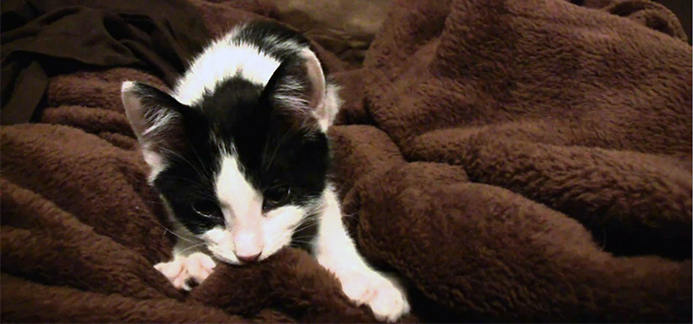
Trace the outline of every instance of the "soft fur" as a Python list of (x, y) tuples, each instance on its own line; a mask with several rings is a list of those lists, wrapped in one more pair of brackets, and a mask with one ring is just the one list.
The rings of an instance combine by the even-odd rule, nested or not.
[[(363, 69), (348, 69), (328, 53), (316, 50), (342, 87), (343, 108), (329, 134), (337, 168), (335, 183), (350, 232), (365, 260), (402, 276), (410, 291), (413, 312), (402, 321), (457, 322), (691, 322), (691, 48), (685, 41), (647, 26), (679, 26), (666, 10), (644, 0), (620, 0), (601, 10), (582, 8), (560, 0), (495, 1), (489, 0), (415, 1), (398, 1), (370, 49)], [(321, 323), (376, 321), (368, 307), (356, 306), (344, 295), (339, 281), (306, 252), (288, 247), (261, 262), (242, 267), (218, 263), (210, 277), (188, 295), (178, 291), (151, 265), (171, 258), (173, 236), (163, 228), (171, 226), (156, 191), (147, 184), (147, 168), (120, 101), (121, 82), (132, 79), (166, 89), (160, 69), (136, 63), (150, 73), (128, 68), (81, 71), (52, 78), (40, 124), (3, 127), (1, 136), (2, 240), (1, 314), (3, 322), (218, 322)], [(195, 1), (201, 17), (188, 10), (190, 20), (172, 21), (173, 29), (147, 24), (146, 16), (109, 15), (108, 27), (76, 35), (93, 55), (130, 53), (146, 61), (170, 60), (171, 52), (140, 44), (141, 36), (187, 28), (187, 32), (156, 38), (158, 43), (175, 40), (181, 44), (206, 39), (189, 30), (204, 21), (215, 35), (262, 10), (248, 1)], [(92, 15), (71, 15), (87, 10), (68, 0), (57, 10), (58, 0), (47, 3), (32, 2), (32, 10), (51, 10), (67, 19), (91, 19)], [(171, 10), (170, 1), (126, 1), (134, 12)], [(45, 41), (36, 44), (68, 58), (86, 50)], [(106, 34), (100, 39), (124, 44), (94, 48), (94, 35)], [(122, 3), (97, 1), (99, 8)], [(39, 25), (53, 30), (65, 25)]]
[(369, 305), (379, 319), (394, 321), (410, 310), (406, 295), (399, 283), (372, 269), (358, 253), (343, 224), (341, 208), (327, 176), (330, 166), (329, 143), (325, 133), (332, 124), (339, 104), (335, 85), (325, 79), (325, 71), (307, 39), (295, 31), (273, 22), (257, 21), (239, 25), (211, 44), (193, 60), (171, 95), (150, 86), (135, 82), (124, 82), (120, 91), (126, 114), (140, 143), (144, 159), (150, 166), (149, 182), (159, 190), (174, 225), (172, 232), (178, 237), (172, 259), (156, 264), (155, 268), (167, 277), (177, 289), (191, 290), (191, 283), (200, 284), (213, 272), (217, 261), (239, 265), (265, 260), (293, 242), (305, 247), (327, 269), (339, 279), (347, 296), (357, 303)]

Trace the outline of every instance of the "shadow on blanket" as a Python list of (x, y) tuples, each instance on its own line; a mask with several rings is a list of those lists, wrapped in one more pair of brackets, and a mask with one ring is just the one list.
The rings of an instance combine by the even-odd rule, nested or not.
[[(344, 109), (331, 133), (347, 221), (362, 253), (374, 263), (401, 274), (410, 284), (413, 313), (403, 321), (620, 321), (691, 322), (691, 50), (676, 19), (662, 7), (643, 0), (616, 1), (592, 10), (559, 0), (540, 1), (406, 0), (396, 3), (366, 56), (363, 69), (351, 69), (326, 52), (320, 53), (343, 86)], [(367, 308), (352, 306), (340, 292), (337, 281), (302, 250), (286, 249), (261, 264), (238, 268), (222, 265), (188, 296), (176, 291), (151, 265), (169, 257), (172, 240), (156, 193), (145, 184), (146, 168), (120, 105), (119, 90), (122, 80), (139, 80), (166, 87), (167, 75), (159, 68), (135, 69), (105, 65), (99, 70), (83, 64), (83, 71), (51, 77), (38, 123), (2, 126), (1, 186), (2, 322), (243, 322), (374, 322)], [(270, 13), (250, 2), (194, 1), (202, 20), (213, 35), (239, 21)], [(161, 24), (164, 35), (187, 27), (174, 20)], [(150, 39), (125, 37), (131, 45), (141, 49)], [(164, 55), (147, 50), (136, 53), (132, 62), (142, 62), (140, 55)]]

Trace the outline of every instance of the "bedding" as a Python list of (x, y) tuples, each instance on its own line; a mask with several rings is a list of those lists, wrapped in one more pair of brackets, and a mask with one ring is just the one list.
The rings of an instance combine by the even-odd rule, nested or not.
[[(335, 161), (335, 177), (344, 207), (345, 221), (362, 254), (372, 263), (403, 278), (409, 290), (412, 311), (401, 322), (691, 322), (691, 48), (677, 20), (665, 7), (645, 0), (620, 0), (589, 8), (560, 0), (503, 1), (499, 0), (397, 0), (357, 69), (323, 48), (318, 53), (342, 87), (343, 109), (330, 133)], [(1, 130), (0, 320), (10, 322), (375, 322), (367, 307), (352, 305), (341, 292), (338, 281), (303, 250), (288, 247), (262, 263), (241, 267), (219, 264), (212, 275), (189, 294), (177, 291), (152, 265), (170, 258), (174, 237), (156, 192), (146, 184), (147, 170), (120, 102), (120, 83), (126, 80), (142, 81), (167, 89), (182, 65), (207, 39), (246, 19), (272, 19), (274, 10), (254, 1), (232, 1), (150, 2), (150, 8), (101, 7), (87, 0), (48, 7), (45, 2), (24, 0), (13, 7), (32, 20), (17, 21), (14, 39), (4, 26), (11, 9), (3, 3), (3, 96), (40, 95), (43, 99), (14, 106), (3, 99), (3, 111), (14, 108), (22, 118), (3, 122)], [(70, 31), (74, 43), (55, 43), (29, 55), (25, 45), (45, 36)], [(96, 17), (82, 33), (71, 27), (72, 15), (45, 17), (55, 10)], [(7, 56), (6, 49), (23, 48), (21, 65)], [(61, 44), (78, 44), (89, 53), (70, 53)], [(5, 75), (6, 64), (17, 64), (12, 75)], [(26, 84), (27, 88), (15, 87), (5, 92), (5, 84)], [(43, 26), (25, 34), (18, 28)]]

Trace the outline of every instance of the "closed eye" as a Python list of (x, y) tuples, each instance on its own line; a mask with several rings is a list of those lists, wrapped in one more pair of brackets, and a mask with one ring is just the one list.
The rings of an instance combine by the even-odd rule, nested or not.
[(198, 201), (192, 204), (192, 208), (194, 212), (201, 216), (209, 218), (219, 218), (223, 216), (221, 210), (216, 202), (209, 200), (201, 200), (203, 201)]

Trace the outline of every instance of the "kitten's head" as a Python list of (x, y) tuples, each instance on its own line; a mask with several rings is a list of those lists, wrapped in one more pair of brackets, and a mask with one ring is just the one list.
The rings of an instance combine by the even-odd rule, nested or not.
[(238, 76), (218, 84), (214, 91), (207, 91), (198, 102), (189, 106), (179, 102), (172, 96), (147, 85), (126, 81), (122, 87), (122, 98), (127, 116), (140, 142), (145, 160), (151, 168), (150, 182), (159, 189), (173, 216), (193, 234), (205, 242), (210, 252), (221, 261), (236, 264), (264, 259), (290, 243), (295, 230), (319, 209), (326, 186), (326, 175), (329, 163), (328, 141), (325, 132), (334, 117), (334, 107), (327, 107), (325, 80), (316, 57), (309, 54), (282, 62), (265, 87), (250, 82)]

